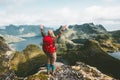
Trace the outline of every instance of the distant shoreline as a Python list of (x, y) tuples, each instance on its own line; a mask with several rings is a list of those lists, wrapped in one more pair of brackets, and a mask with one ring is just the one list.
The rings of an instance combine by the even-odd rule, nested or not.
[(115, 58), (120, 60), (120, 52), (116, 52), (112, 53), (108, 53), (109, 55)]

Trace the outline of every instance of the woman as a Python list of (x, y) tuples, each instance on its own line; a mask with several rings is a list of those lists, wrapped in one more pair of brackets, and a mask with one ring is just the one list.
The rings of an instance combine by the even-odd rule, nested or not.
[(59, 34), (56, 36), (54, 35), (53, 30), (48, 30), (48, 34), (46, 35), (44, 34), (43, 25), (40, 25), (40, 28), (43, 39), (43, 45), (42, 46), (43, 50), (45, 53), (47, 57), (47, 67), (46, 65), (47, 69), (47, 74), (50, 74), (50, 68), (52, 68), (52, 75), (54, 75), (55, 69), (56, 55), (56, 48), (55, 43), (61, 35), (64, 30), (66, 29), (66, 25), (64, 26), (63, 27)]

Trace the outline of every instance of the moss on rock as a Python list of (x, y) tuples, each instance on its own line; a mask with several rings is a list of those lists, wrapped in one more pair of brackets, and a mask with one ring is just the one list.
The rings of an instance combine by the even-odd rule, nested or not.
[(26, 79), (28, 80), (48, 80), (48, 76), (47, 75), (43, 73), (39, 73), (39, 74), (30, 76)]
[(23, 77), (36, 73), (40, 66), (41, 65), (46, 63), (46, 57), (42, 50), (40, 50), (40, 48), (35, 45), (31, 44), (32, 45), (29, 45), (26, 47), (27, 48), (22, 51), (24, 52), (15, 52), (15, 54), (12, 60), (11, 61), (11, 69), (15, 70), (17, 75), (18, 76), (22, 76)]

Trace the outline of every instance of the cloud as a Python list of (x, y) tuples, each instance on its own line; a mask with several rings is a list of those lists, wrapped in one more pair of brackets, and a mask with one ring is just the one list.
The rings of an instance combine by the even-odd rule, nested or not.
[(7, 11), (3, 11), (0, 15), (1, 16), (0, 21), (1, 25), (2, 23), (5, 24), (23, 24), (21, 23), (26, 24), (24, 23), (29, 24), (36, 24), (44, 22), (42, 23), (47, 24), (64, 24), (75, 22), (79, 15), (78, 15), (77, 11), (73, 11), (69, 8), (65, 7), (63, 8), (55, 9), (43, 10), (39, 11), (39, 9), (33, 10), (32, 11), (28, 9), (27, 11), (21, 11), (23, 12), (19, 11), (15, 11), (12, 9), (8, 9)]
[(120, 18), (115, 18), (117, 19), (111, 18), (113, 19), (107, 18), (109, 19), (105, 18), (99, 18), (95, 20), (107, 22), (112, 24), (113, 22), (113, 24), (115, 23), (119, 24), (117, 23), (120, 23)]
[[(79, 0), (78, 1), (79, 6), (74, 3), (69, 3), (64, 5), (64, 4), (60, 6), (61, 5), (54, 5), (56, 6), (52, 5), (56, 3), (57, 2), (53, 3), (46, 3), (50, 0), (0, 0), (0, 25), (17, 24), (38, 24), (42, 23), (46, 25), (53, 25), (70, 24), (80, 24), (89, 22), (93, 22), (96, 24), (102, 24), (106, 26), (116, 26), (116, 28), (120, 29), (119, 27), (120, 23), (120, 11), (119, 0), (103, 0), (96, 2), (99, 5), (90, 5), (88, 6), (84, 5), (83, 7), (83, 3), (79, 3)], [(84, 3), (86, 4), (90, 3), (89, 4), (93, 3), (94, 0), (88, 1), (87, 3), (87, 0), (85, 0)], [(64, 3), (64, 0), (61, 0), (63, 1), (59, 3)], [(51, 0), (54, 1), (56, 0)], [(106, 4), (101, 4), (104, 3)], [(114, 29), (113, 27), (112, 29)]]
[(37, 7), (31, 6), (28, 8), (29, 6), (24, 6), (25, 4), (28, 5), (28, 3), (31, 3), (35, 1), (33, 0), (19, 0), (21, 1), (15, 0), (0, 0), (0, 2), (4, 3), (5, 4), (9, 4), (5, 8), (1, 10), (0, 15), (0, 25), (13, 24), (37, 24), (42, 23), (48, 25), (53, 24), (51, 25), (72, 24), (79, 24), (87, 22), (94, 22), (98, 24), (98, 23), (103, 24), (120, 24), (120, 6), (100, 6), (96, 5), (85, 7), (76, 8), (68, 6), (65, 6), (57, 8), (58, 7), (54, 8), (43, 9), (43, 8), (39, 6)]
[(30, 3), (28, 2), (36, 1), (34, 0), (0, 0), (0, 4), (5, 4), (9, 5), (14, 4), (18, 5), (19, 4)]
[(92, 16), (90, 17), (93, 18), (94, 20), (98, 20), (101, 21), (99, 20), (104, 21), (113, 21), (114, 23), (119, 22), (120, 16), (120, 11), (119, 13), (120, 7), (120, 6), (112, 7), (108, 7), (96, 6), (92, 6), (90, 7), (89, 7), (85, 9), (85, 13), (88, 13), (88, 16)]
[(118, 0), (103, 0), (101, 1), (110, 2), (114, 2)]

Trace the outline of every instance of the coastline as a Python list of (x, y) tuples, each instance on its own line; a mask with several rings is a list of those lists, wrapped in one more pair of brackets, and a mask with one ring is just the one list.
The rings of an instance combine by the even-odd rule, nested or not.
[(108, 53), (109, 55), (119, 60), (120, 60), (120, 52), (116, 52), (112, 53)]

